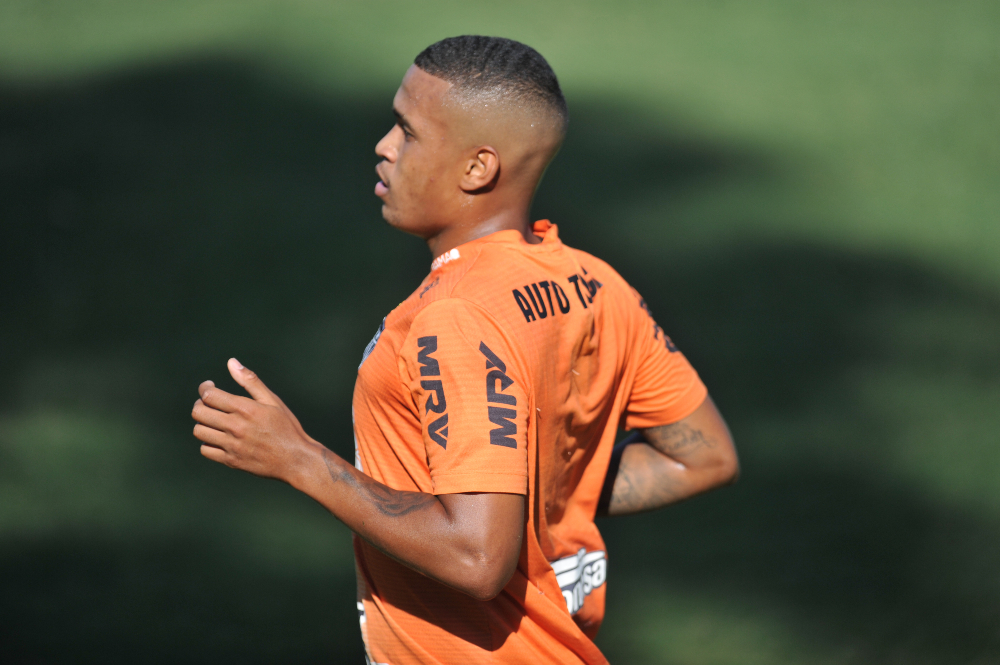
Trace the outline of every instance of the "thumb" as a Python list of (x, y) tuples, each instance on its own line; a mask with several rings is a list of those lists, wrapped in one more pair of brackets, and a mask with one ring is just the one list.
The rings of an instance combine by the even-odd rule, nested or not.
[(255, 401), (268, 405), (277, 406), (281, 404), (280, 399), (272, 392), (267, 387), (257, 376), (254, 372), (246, 368), (235, 358), (230, 358), (227, 364), (230, 373), (236, 382), (246, 390)]

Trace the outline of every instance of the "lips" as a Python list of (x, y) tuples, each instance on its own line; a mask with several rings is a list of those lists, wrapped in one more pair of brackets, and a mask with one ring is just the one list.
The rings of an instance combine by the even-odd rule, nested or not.
[(380, 197), (386, 194), (389, 190), (389, 186), (385, 178), (380, 171), (378, 167), (376, 167), (376, 172), (379, 177), (379, 182), (375, 186), (375, 195)]

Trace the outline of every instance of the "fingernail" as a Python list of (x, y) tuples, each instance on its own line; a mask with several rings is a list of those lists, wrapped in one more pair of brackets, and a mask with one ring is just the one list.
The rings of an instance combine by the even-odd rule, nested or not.
[(235, 363), (238, 369), (244, 369), (244, 367), (236, 358), (232, 358), (232, 359)]

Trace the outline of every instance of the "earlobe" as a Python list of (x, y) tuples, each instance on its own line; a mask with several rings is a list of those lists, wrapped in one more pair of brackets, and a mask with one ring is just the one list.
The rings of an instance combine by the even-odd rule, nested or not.
[(489, 146), (484, 146), (477, 149), (476, 154), (467, 162), (460, 188), (469, 193), (491, 190), (496, 184), (499, 177), (500, 167), (500, 160), (497, 151)]

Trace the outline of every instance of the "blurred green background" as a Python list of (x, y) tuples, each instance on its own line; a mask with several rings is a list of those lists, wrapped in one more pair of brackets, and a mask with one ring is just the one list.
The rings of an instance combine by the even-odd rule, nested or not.
[(993, 1), (687, 2), (425, 2), (2, 0), (0, 17), (0, 659), (7, 663), (361, 662), (349, 532), (320, 508), (286, 486), (233, 472), (199, 458), (188, 415), (198, 382), (211, 378), (230, 388), (224, 361), (236, 355), (281, 394), (313, 436), (351, 456), (350, 397), (359, 355), (382, 318), (419, 283), (431, 259), (424, 244), (385, 227), (374, 195), (374, 145), (391, 124), (390, 97), (415, 54), (436, 39), (463, 33), (499, 34), (528, 42), (548, 58), (560, 77), (571, 109), (570, 136), (539, 191), (534, 213), (557, 221), (565, 241), (607, 259), (646, 296), (662, 324), (702, 374), (734, 430), (745, 468), (737, 486), (655, 514), (602, 522), (610, 553), (609, 609), (598, 643), (615, 663), (1000, 663), (1000, 4)]

